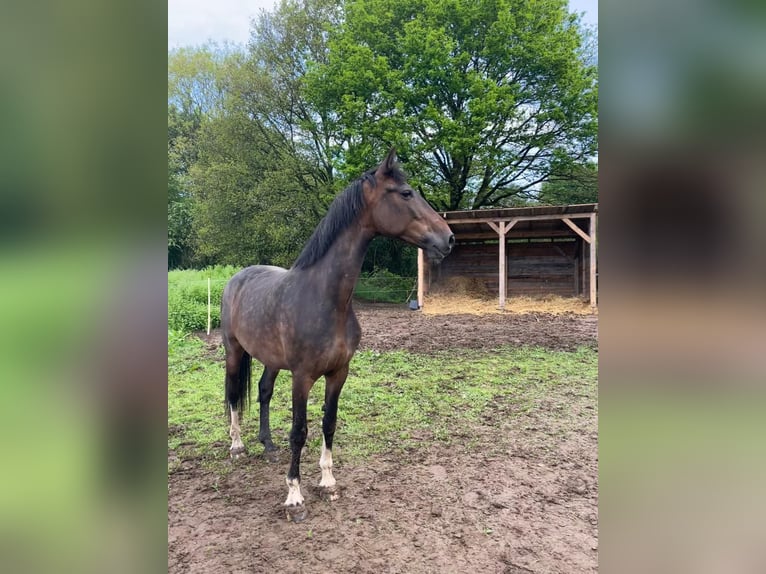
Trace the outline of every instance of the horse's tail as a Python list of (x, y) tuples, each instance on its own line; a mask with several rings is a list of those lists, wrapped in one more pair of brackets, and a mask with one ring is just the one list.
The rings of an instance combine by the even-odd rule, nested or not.
[(236, 384), (236, 389), (227, 389), (227, 395), (232, 408), (237, 409), (241, 414), (245, 406), (249, 406), (252, 383), (251, 379), (252, 357), (244, 350), (239, 366), (239, 370), (235, 381), (231, 381)]
[(246, 404), (249, 407), (252, 382), (251, 378), (252, 360), (251, 356), (247, 352), (243, 352), (243, 356), (240, 365), (238, 381), (239, 382), (240, 398), (240, 405), (237, 406), (241, 410)]

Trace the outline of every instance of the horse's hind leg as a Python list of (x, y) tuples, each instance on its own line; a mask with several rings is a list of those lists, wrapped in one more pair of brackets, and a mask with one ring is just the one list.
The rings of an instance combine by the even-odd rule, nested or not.
[(275, 381), (279, 371), (278, 369), (272, 369), (265, 367), (259, 382), (258, 393), (258, 399), (260, 406), (259, 433), (259, 440), (264, 446), (265, 452), (267, 459), (273, 461), (275, 460), (274, 453), (277, 449), (272, 441), (270, 426), (270, 401), (272, 397)]
[(319, 464), (321, 469), (322, 475), (319, 485), (322, 496), (332, 501), (339, 498), (339, 492), (336, 486), (336, 481), (332, 472), (332, 448), (336, 425), (339, 396), (348, 374), (348, 365), (324, 377), (326, 379), (324, 413), (322, 425), (323, 429), (323, 440), (322, 451)]
[(246, 449), (241, 437), (240, 419), (249, 391), (251, 358), (237, 342), (229, 340), (225, 344), (226, 355), (225, 364), (226, 373), (225, 382), (226, 401), (230, 415), (230, 435), (232, 442), (230, 449), (231, 458), (238, 458), (246, 453)]
[(241, 439), (241, 430), (239, 422), (239, 412), (234, 407), (230, 407), (230, 417), (231, 421), (230, 428), (230, 436), (232, 440), (232, 444), (230, 448), (230, 454), (231, 458), (236, 459), (246, 455), (246, 449)]

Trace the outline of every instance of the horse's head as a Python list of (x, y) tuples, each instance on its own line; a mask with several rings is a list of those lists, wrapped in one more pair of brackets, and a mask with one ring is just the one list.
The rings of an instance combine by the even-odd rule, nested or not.
[(364, 186), (365, 199), (368, 206), (372, 224), (376, 233), (386, 236), (397, 238), (423, 249), (429, 259), (433, 261), (440, 261), (449, 254), (455, 242), (454, 236), (446, 222), (439, 216), (420, 194), (407, 184), (405, 176), (398, 166), (395, 150), (391, 149), (387, 156), (374, 172), (375, 185), (368, 184)]

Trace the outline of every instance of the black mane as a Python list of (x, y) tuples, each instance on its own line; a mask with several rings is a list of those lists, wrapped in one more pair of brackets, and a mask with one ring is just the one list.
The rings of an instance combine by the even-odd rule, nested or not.
[[(324, 256), (335, 240), (351, 223), (357, 219), (365, 204), (363, 185), (367, 181), (371, 186), (376, 186), (376, 168), (372, 168), (350, 184), (342, 193), (335, 197), (323, 219), (319, 223), (292, 267), (298, 269), (305, 269), (316, 263)], [(398, 182), (403, 183), (406, 179), (405, 173), (395, 164), (386, 175)]]
[(364, 196), (362, 188), (365, 181), (375, 185), (374, 173), (366, 172), (363, 176), (353, 182), (340, 194), (333, 200), (325, 216), (319, 223), (294, 264), (293, 268), (308, 268), (319, 260), (328, 250), (338, 235), (352, 223), (359, 215), (365, 204)]
[[(377, 168), (372, 168), (350, 184), (346, 189), (333, 200), (325, 216), (319, 223), (292, 267), (298, 269), (305, 269), (316, 263), (324, 256), (335, 240), (351, 223), (357, 219), (365, 204), (363, 185), (367, 181), (372, 187), (376, 185), (375, 172)], [(407, 178), (398, 166), (394, 166), (386, 175), (399, 182), (404, 182)]]

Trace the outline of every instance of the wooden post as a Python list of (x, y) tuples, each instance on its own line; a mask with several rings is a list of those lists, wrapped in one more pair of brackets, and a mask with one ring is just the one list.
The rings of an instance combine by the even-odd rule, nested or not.
[(507, 294), (507, 285), (506, 254), (506, 234), (515, 224), (519, 220), (514, 218), (509, 221), (500, 221), (496, 223), (487, 221), (489, 226), (498, 233), (499, 243), (499, 273), (498, 277), (499, 281), (499, 309), (504, 310)]
[(574, 259), (574, 293), (576, 297), (580, 295), (579, 274), (580, 272), (579, 268), (580, 264), (580, 260), (577, 255)]
[(207, 329), (207, 335), (211, 334), (210, 333), (211, 327), (211, 280), (209, 276), (208, 281), (208, 306)]
[(514, 218), (509, 221), (500, 221), (496, 223), (488, 221), (486, 223), (494, 230), (498, 233), (499, 243), (499, 309), (504, 310), (507, 292), (506, 248), (506, 233), (517, 223), (518, 219)]
[(499, 227), (499, 308), (504, 311), (507, 293), (507, 281), (506, 258), (506, 222), (500, 222)]
[(590, 227), (589, 231), (590, 239), (589, 245), (590, 251), (590, 299), (591, 307), (595, 309), (597, 302), (596, 273), (596, 214), (594, 213), (590, 215)]
[(425, 262), (424, 251), (419, 248), (418, 251), (417, 264), (418, 272), (417, 295), (417, 299), (418, 307), (422, 309), (424, 302), (425, 284)]

